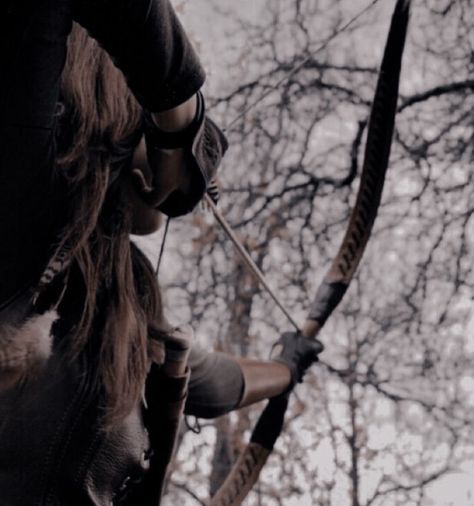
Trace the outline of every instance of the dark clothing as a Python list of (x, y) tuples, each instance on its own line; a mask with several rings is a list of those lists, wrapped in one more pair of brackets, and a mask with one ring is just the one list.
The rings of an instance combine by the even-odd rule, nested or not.
[(37, 0), (4, 0), (0, 7), (0, 61), (3, 69), (0, 84), (0, 229), (2, 235), (2, 245), (0, 251), (0, 309), (9, 299), (35, 283), (44, 267), (61, 223), (63, 201), (53, 178), (55, 151), (54, 140), (55, 116), (61, 76), (66, 54), (66, 43), (73, 19), (79, 21), (107, 50), (124, 73), (132, 90), (143, 106), (155, 112), (174, 107), (191, 97), (203, 85), (204, 73), (192, 48), (167, 0)]
[(234, 360), (230, 359), (223, 353), (210, 353), (198, 348), (193, 348), (188, 363), (191, 371), (188, 395), (185, 406), (185, 413), (202, 418), (215, 418), (236, 408), (242, 399), (244, 391), (244, 379), (239, 365)]
[(113, 498), (119, 498), (124, 491), (122, 486), (128, 477), (140, 477), (146, 469), (149, 446), (148, 437), (143, 425), (141, 409), (134, 410), (113, 432), (105, 433), (100, 425), (101, 415), (98, 407), (97, 396), (91, 385), (90, 369), (83, 358), (73, 363), (68, 362), (60, 351), (55, 350), (42, 374), (22, 388), (10, 390), (0, 396), (0, 505), (9, 506), (109, 506)]
[[(21, 326), (31, 309), (31, 292), (46, 264), (63, 223), (67, 202), (54, 176), (56, 112), (61, 76), (66, 54), (66, 43), (73, 19), (78, 21), (101, 43), (124, 73), (131, 89), (143, 107), (155, 113), (177, 106), (195, 94), (203, 84), (204, 73), (194, 52), (167, 0), (3, 0), (0, 6), (0, 63), (3, 69), (0, 84), (0, 232), (3, 240), (0, 249), (0, 348), (2, 344), (2, 328)], [(150, 452), (148, 435), (143, 423), (143, 406), (139, 406), (114, 430), (106, 433), (100, 428), (101, 393), (91, 388), (95, 366), (92, 353), (85, 353), (75, 361), (67, 360), (59, 342), (55, 344), (50, 357), (37, 377), (27, 383), (0, 394), (0, 506), (108, 506), (122, 503), (133, 483), (141, 477), (147, 468)], [(191, 381), (191, 392), (199, 391), (210, 380), (206, 368), (233, 370), (236, 376), (232, 384), (234, 392), (242, 393), (242, 375), (234, 366), (221, 365), (226, 358), (197, 360), (199, 380)], [(198, 415), (205, 404), (205, 396), (190, 394), (189, 410)], [(211, 406), (205, 415), (222, 413), (239, 402), (238, 398)]]
[[(173, 444), (168, 435), (152, 451), (148, 434), (143, 422), (149, 410), (156, 419), (150, 433), (161, 435), (156, 426), (163, 427), (165, 413), (173, 417), (162, 398), (169, 396), (172, 381), (164, 382), (151, 376), (147, 382), (149, 404), (155, 402), (160, 405), (151, 411), (152, 406), (139, 406), (117, 427), (105, 434), (100, 424), (101, 416), (99, 395), (92, 387), (91, 368), (84, 356), (76, 362), (69, 362), (57, 346), (42, 373), (23, 388), (16, 388), (0, 395), (0, 506), (107, 506), (121, 504), (144, 506), (147, 502), (134, 503), (135, 488), (139, 491), (153, 452), (163, 463), (161, 452), (168, 451), (164, 446)], [(222, 354), (208, 354), (199, 349), (191, 353), (189, 364), (191, 371), (186, 413), (205, 417), (221, 415), (238, 406), (243, 388), (242, 374), (237, 364)], [(152, 477), (152, 489), (149, 494), (161, 494), (157, 483), (159, 476)], [(219, 387), (221, 378), (228, 387), (227, 391)], [(178, 400), (183, 397), (178, 391)]]

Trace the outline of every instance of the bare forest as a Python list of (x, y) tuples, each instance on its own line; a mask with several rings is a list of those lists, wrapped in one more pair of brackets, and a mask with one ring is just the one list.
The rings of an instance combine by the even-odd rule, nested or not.
[[(395, 131), (382, 202), (368, 247), (349, 290), (319, 336), (327, 348), (293, 394), (283, 432), (258, 483), (247, 499), (247, 505), (359, 506), (474, 505), (474, 100), (474, 3), (470, 0), (414, 0), (402, 71)], [(394, 0), (193, 0), (174, 2), (208, 70), (207, 97), (210, 115), (227, 130), (230, 146), (219, 175), (221, 194), (219, 207), (296, 320), (302, 322), (316, 290), (339, 247), (357, 192), (369, 112)], [(172, 221), (159, 276), (172, 319), (193, 323), (198, 344), (240, 355), (265, 358), (281, 332), (291, 329), (284, 316), (253, 278), (209, 212), (201, 209), (188, 218)], [(217, 488), (248, 437), (262, 406), (213, 421), (187, 420), (178, 451), (164, 502), (171, 505), (202, 505)], [(160, 233), (144, 246), (155, 257), (161, 241)]]

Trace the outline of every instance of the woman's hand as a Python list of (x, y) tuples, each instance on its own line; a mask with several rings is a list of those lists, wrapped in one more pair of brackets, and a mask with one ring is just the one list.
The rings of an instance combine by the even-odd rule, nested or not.
[(289, 389), (293, 388), (298, 382), (302, 382), (304, 375), (309, 367), (318, 360), (319, 354), (324, 350), (324, 346), (319, 340), (306, 338), (301, 333), (291, 332), (287, 332), (282, 334), (278, 341), (273, 345), (272, 356), (272, 360), (285, 364), (290, 369), (291, 375), (291, 382)]

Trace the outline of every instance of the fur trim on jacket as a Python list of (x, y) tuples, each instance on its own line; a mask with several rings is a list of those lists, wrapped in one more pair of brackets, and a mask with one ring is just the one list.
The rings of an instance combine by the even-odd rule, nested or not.
[(47, 360), (51, 353), (52, 344), (51, 329), (53, 323), (58, 317), (56, 311), (50, 311), (40, 315), (36, 315), (28, 319), (19, 326), (15, 326), (7, 324), (0, 324), (0, 391), (12, 387), (20, 382), (24, 381), (35, 374)]

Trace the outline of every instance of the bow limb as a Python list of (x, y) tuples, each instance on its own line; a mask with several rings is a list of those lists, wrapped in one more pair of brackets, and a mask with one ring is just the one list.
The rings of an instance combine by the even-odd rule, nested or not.
[(398, 0), (393, 15), (369, 120), (368, 132), (361, 178), (357, 199), (346, 232), (339, 250), (316, 294), (302, 332), (308, 337), (315, 337), (333, 311), (342, 299), (360, 262), (371, 233), (381, 199), (390, 152), (395, 119), (401, 64), (409, 16), (410, 0)]
[[(397, 0), (390, 27), (370, 116), (361, 180), (355, 205), (341, 246), (313, 300), (303, 331), (305, 336), (314, 338), (342, 299), (359, 264), (370, 236), (380, 202), (390, 153), (395, 117), (402, 58), (409, 16), (410, 0)], [(269, 401), (259, 420), (249, 443), (221, 488), (211, 500), (210, 506), (231, 506), (240, 505), (257, 480), (260, 472), (272, 450), (283, 425), (284, 414), (288, 403), (288, 396), (280, 396)]]

